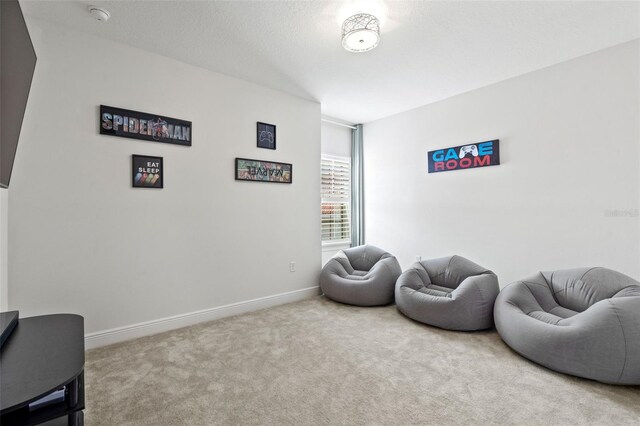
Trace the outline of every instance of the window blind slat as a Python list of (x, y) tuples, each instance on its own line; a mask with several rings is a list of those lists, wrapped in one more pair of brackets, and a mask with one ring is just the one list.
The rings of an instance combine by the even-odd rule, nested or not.
[(350, 172), (351, 166), (349, 158), (345, 158), (321, 156), (321, 196), (322, 200), (321, 209), (321, 229), (322, 241), (329, 241), (350, 240), (350, 202), (351, 192), (350, 183), (351, 179)]

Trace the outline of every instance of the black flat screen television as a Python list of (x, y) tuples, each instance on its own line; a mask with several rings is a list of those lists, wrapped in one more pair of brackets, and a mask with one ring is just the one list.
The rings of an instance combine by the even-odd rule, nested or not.
[(36, 63), (36, 56), (18, 0), (0, 0), (0, 187), (8, 188), (9, 184), (24, 114)]

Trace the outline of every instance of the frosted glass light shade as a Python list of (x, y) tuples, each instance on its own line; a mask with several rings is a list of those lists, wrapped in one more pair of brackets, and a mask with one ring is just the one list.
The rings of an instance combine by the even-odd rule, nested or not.
[(374, 16), (369, 14), (361, 13), (347, 18), (344, 22), (342, 28), (342, 44), (345, 49), (351, 52), (365, 52), (371, 50), (377, 46), (380, 41), (379, 26), (379, 20)]

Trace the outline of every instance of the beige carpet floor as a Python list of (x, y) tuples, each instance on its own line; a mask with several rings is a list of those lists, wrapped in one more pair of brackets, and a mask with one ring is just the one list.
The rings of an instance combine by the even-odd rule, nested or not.
[(640, 387), (618, 387), (558, 374), (531, 363), (510, 350), (494, 331), (470, 333), (452, 332), (422, 325), (403, 317), (394, 306), (378, 308), (359, 308), (338, 304), (319, 296), (312, 299), (195, 326), (89, 351), (86, 364), (86, 425), (256, 425), (467, 424), (562, 425), (587, 424), (640, 424)]

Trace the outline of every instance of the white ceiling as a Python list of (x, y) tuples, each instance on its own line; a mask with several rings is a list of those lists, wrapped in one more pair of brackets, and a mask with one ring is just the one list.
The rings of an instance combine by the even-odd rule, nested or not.
[[(225, 1), (207, 2), (185, 1), (102, 1), (82, 2), (21, 0), (26, 15), (50, 21), (167, 56), (208, 69), (321, 102), (323, 114), (356, 123), (370, 121), (442, 99), (640, 37), (640, 2), (544, 1), (540, 2), (506, 1), (485, 2), (365, 1), (328, 2), (322, 1)], [(358, 54), (346, 52), (340, 45), (340, 22), (358, 10), (376, 14), (382, 21), (382, 42), (374, 51)], [(85, 9), (90, 4), (106, 7), (113, 15), (107, 23), (96, 22)]]

